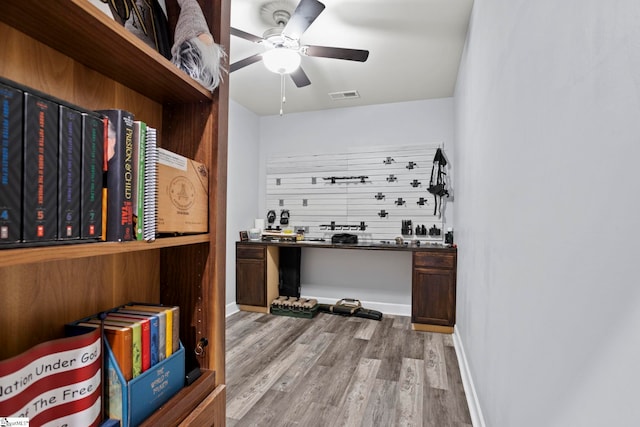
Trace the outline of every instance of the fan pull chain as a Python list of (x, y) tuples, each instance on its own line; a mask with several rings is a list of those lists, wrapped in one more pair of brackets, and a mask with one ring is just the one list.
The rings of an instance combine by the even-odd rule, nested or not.
[(285, 92), (285, 88), (284, 73), (280, 73), (281, 80), (280, 109), (280, 116), (284, 115), (283, 114), (283, 105), (286, 101)]

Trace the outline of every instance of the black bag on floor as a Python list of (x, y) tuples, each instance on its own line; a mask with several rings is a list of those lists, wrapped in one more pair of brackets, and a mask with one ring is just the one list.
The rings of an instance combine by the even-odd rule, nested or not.
[(335, 304), (319, 304), (319, 311), (345, 316), (352, 316), (376, 320), (382, 320), (382, 313), (379, 311), (367, 309), (363, 308), (359, 300), (347, 298), (339, 301)]

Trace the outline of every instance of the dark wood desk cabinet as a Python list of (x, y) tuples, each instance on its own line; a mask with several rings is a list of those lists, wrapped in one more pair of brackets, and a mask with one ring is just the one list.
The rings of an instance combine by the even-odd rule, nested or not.
[[(328, 244), (314, 244), (313, 247), (369, 250), (412, 251), (412, 287), (411, 318), (413, 329), (417, 330), (447, 333), (452, 333), (454, 329), (456, 308), (456, 249), (440, 247), (414, 247), (367, 244), (338, 245)], [(279, 248), (305, 247), (306, 243), (252, 242), (238, 242), (236, 248), (236, 301), (241, 310), (263, 312), (268, 313), (270, 302), (278, 296), (279, 268)]]
[(251, 311), (268, 312), (268, 308), (272, 300), (278, 297), (278, 270), (279, 252), (277, 247), (237, 243), (236, 248), (236, 302), (244, 311)]
[(412, 322), (415, 329), (451, 333), (455, 324), (456, 290), (456, 252), (449, 252), (443, 253), (416, 251), (413, 255), (412, 296)]

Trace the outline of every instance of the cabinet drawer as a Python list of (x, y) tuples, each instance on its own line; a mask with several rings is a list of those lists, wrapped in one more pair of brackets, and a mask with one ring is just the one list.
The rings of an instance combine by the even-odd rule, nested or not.
[(414, 267), (431, 267), (436, 268), (451, 269), (455, 268), (455, 254), (439, 254), (432, 252), (414, 252)]
[(238, 245), (236, 249), (237, 250), (236, 255), (236, 259), (252, 259), (261, 260), (265, 259), (265, 247), (259, 246), (261, 247), (254, 247)]

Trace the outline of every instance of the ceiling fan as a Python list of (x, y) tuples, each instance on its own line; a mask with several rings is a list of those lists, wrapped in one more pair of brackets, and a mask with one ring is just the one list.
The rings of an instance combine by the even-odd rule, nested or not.
[(368, 59), (369, 51), (365, 50), (309, 45), (300, 45), (300, 39), (303, 34), (325, 8), (324, 4), (317, 0), (301, 0), (293, 14), (283, 8), (274, 10), (272, 16), (277, 27), (269, 29), (260, 37), (232, 27), (230, 34), (263, 45), (268, 48), (265, 52), (253, 55), (231, 64), (228, 72), (232, 72), (262, 60), (269, 70), (282, 75), (289, 74), (297, 87), (304, 87), (311, 83), (306, 74), (300, 66), (301, 56), (321, 57), (364, 62)]

